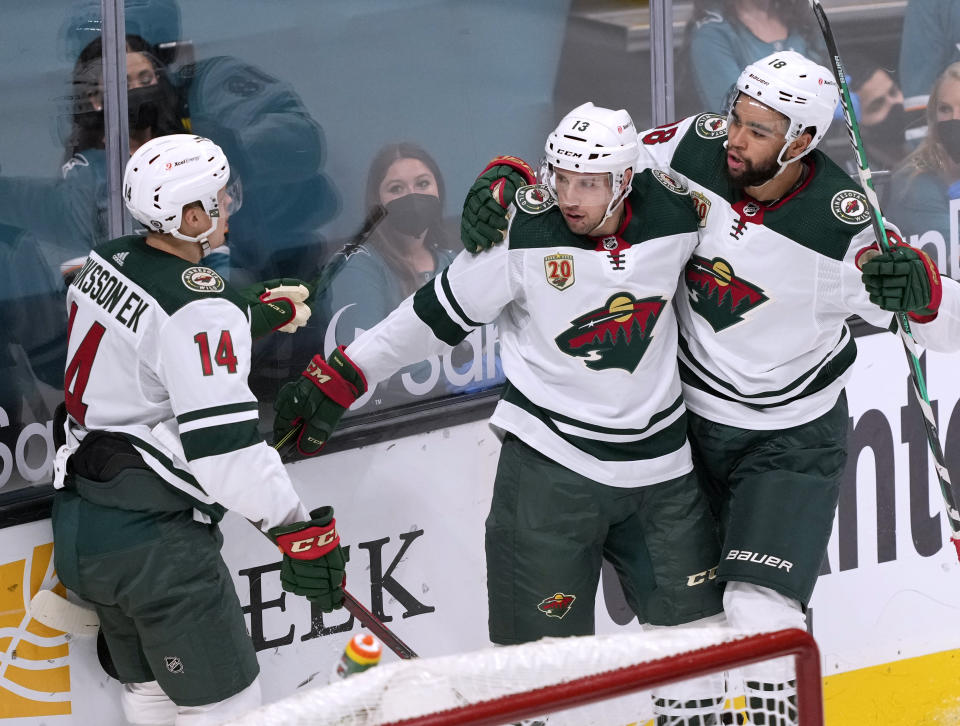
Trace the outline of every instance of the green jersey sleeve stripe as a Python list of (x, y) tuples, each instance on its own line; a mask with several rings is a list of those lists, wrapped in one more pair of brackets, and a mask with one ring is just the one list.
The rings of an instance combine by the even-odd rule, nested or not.
[[(167, 475), (196, 490), (204, 496), (208, 496), (195, 478), (188, 472), (175, 466), (170, 458), (150, 444), (135, 436), (128, 434), (124, 434), (137, 449), (154, 460), (167, 471)], [(221, 505), (214, 502), (208, 502), (191, 495), (188, 490), (176, 487), (178, 492), (184, 496), (196, 509), (208, 515), (215, 522), (219, 522), (227, 510)], [(166, 483), (173, 486), (165, 477), (160, 476)]]
[(414, 294), (413, 307), (416, 314), (432, 331), (437, 338), (451, 346), (457, 345), (469, 334), (470, 330), (465, 330), (451, 318), (437, 297), (436, 279), (422, 287)]
[(258, 405), (256, 401), (228, 404), (192, 411), (177, 416), (177, 422), (181, 424), (200, 419), (227, 414), (258, 410)]
[(528, 399), (512, 385), (508, 383), (503, 395), (503, 400), (518, 407), (539, 420), (550, 429), (553, 434), (584, 453), (600, 461), (615, 461), (620, 462), (653, 459), (670, 454), (682, 448), (687, 440), (687, 415), (684, 411), (675, 421), (660, 431), (646, 438), (631, 442), (608, 442), (577, 436), (561, 431), (546, 412)]
[(483, 326), (483, 324), (472, 320), (465, 312), (453, 293), (452, 289), (449, 282), (448, 273), (449, 268), (445, 268), (441, 274), (441, 284), (445, 295), (451, 306), (460, 318), (469, 325), (475, 328)]
[(181, 432), (180, 437), (187, 460), (191, 461), (201, 458), (229, 453), (238, 450), (260, 443), (262, 439), (259, 433), (257, 418), (244, 421)]

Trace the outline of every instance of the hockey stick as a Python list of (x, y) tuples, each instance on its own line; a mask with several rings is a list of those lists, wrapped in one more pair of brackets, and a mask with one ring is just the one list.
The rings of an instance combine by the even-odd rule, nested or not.
[(410, 659), (419, 657), (416, 653), (360, 602), (344, 588), (344, 606), (359, 622), (376, 636), (401, 659)]
[[(416, 653), (349, 592), (343, 587), (344, 601), (344, 606), (358, 621), (375, 635), (397, 655), (402, 659), (409, 659), (418, 657)], [(274, 448), (279, 450), (288, 439), (302, 427), (297, 425), (275, 444)]]
[(385, 207), (378, 204), (371, 209), (360, 230), (336, 252), (309, 284), (312, 291), (318, 292), (324, 290), (339, 272), (350, 256), (362, 250), (363, 246), (380, 222), (387, 214)]
[[(899, 337), (902, 341), (910, 370), (914, 393), (923, 415), (928, 444), (931, 451), (951, 531), (951, 538), (960, 560), (960, 513), (957, 508), (949, 472), (945, 464), (938, 432), (914, 340), (911, 334), (909, 320), (906, 313), (896, 313)], [(858, 176), (870, 209), (872, 226), (881, 247), (885, 252), (891, 249), (866, 156), (858, 123), (852, 111), (853, 107), (844, 69), (830, 25), (820, 0), (809, 0), (820, 27), (829, 54), (832, 60), (832, 70), (840, 91), (840, 99), (849, 137), (857, 160)]]
[[(309, 285), (312, 294), (324, 290), (339, 272), (350, 256), (362, 250), (364, 245), (379, 223), (387, 214), (386, 210), (382, 205), (378, 204), (371, 209), (362, 227), (354, 237), (344, 244), (342, 248), (335, 253)], [(285, 434), (273, 445), (277, 451), (281, 451), (287, 442), (303, 428), (303, 423), (299, 423)]]
[(62, 596), (49, 589), (41, 589), (31, 598), (28, 609), (30, 617), (42, 624), (53, 629), (74, 635), (96, 635), (99, 628), (99, 619), (95, 611), (74, 603)]

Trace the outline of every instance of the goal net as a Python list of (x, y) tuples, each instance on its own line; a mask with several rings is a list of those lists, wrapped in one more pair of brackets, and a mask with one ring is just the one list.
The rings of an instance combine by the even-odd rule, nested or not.
[(720, 726), (728, 724), (759, 726), (823, 726), (819, 652), (807, 632), (795, 629), (746, 636), (720, 627), (542, 640), (524, 645), (492, 648), (453, 656), (407, 660), (376, 667), (326, 687), (308, 689), (230, 722), (238, 726), (266, 724), (449, 726), (520, 724), (528, 726)]

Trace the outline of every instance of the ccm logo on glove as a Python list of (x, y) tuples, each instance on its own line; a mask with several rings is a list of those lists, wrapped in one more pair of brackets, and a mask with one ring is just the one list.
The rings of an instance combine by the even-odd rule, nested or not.
[(292, 558), (302, 560), (307, 560), (319, 558), (331, 551), (339, 544), (339, 536), (336, 530), (334, 520), (326, 527), (315, 526), (276, 537), (276, 542), (285, 553)]

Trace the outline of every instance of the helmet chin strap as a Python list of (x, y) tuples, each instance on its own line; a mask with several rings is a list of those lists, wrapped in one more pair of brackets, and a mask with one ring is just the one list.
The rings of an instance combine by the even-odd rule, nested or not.
[(206, 255), (210, 248), (208, 238), (217, 228), (218, 224), (218, 217), (211, 217), (211, 226), (206, 230), (200, 234), (194, 237), (181, 233), (179, 229), (171, 230), (170, 234), (176, 238), (185, 241), (199, 244), (203, 255)]
[[(624, 188), (620, 189), (619, 193), (613, 195), (608, 205), (604, 215), (598, 224), (587, 233), (588, 236), (591, 235), (609, 219), (620, 204), (628, 195), (630, 191), (629, 185)], [(625, 172), (619, 175), (619, 181), (611, 180), (616, 184), (618, 188), (622, 187), (625, 174)]]

